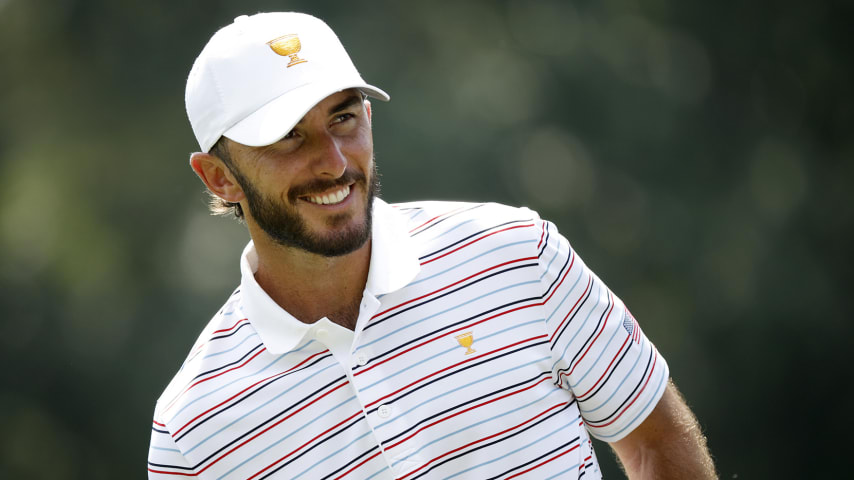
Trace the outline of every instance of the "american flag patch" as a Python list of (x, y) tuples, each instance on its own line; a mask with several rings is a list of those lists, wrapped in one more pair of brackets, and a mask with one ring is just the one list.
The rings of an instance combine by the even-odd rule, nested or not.
[(622, 325), (631, 337), (633, 342), (639, 345), (641, 336), (641, 330), (639, 325), (636, 320), (626, 307), (625, 311)]

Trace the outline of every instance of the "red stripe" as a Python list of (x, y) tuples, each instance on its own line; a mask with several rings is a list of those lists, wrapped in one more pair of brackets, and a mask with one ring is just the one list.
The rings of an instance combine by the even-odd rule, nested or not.
[(458, 207), (458, 208), (449, 212), (444, 213), (432, 218), (432, 219), (428, 220), (420, 225), (410, 230), (408, 233), (411, 233), (415, 231), (440, 218), (441, 217), (449, 215), (458, 211), (464, 208), (465, 207)]
[(553, 406), (529, 419), (519, 424), (504, 430), (480, 439), (474, 441), (444, 453), (432, 459), (424, 464), (420, 467), (408, 473), (400, 478), (405, 478), (413, 474), (441, 458), (464, 449), (471, 446), (501, 435), (519, 428), (529, 423), (546, 414), (550, 411), (568, 404), (565, 402)]
[[(240, 323), (249, 320), (246, 318), (238, 320), (235, 324), (230, 327), (225, 329), (222, 329), (212, 332), (211, 336), (215, 334), (225, 332), (233, 329)], [(209, 341), (205, 341), (195, 349), (189, 354), (190, 360), (209, 343)]]
[(588, 423), (589, 426), (596, 428), (601, 428), (612, 424), (618, 419), (622, 416), (641, 395), (645, 389), (648, 383), (651, 378), (654, 371), (657, 360), (657, 354), (654, 359), (652, 367), (646, 380), (643, 386), (632, 401), (613, 419), (609, 422), (604, 424), (598, 425), (593, 425)]
[(556, 456), (552, 458), (542, 462), (526, 470), (524, 470), (506, 478), (505, 480), (508, 480), (519, 476), (536, 469), (561, 457), (566, 454), (571, 452), (580, 447), (577, 444), (572, 447)]
[(212, 335), (214, 334), (226, 332), (232, 330), (236, 327), (241, 323), (248, 320), (248, 318), (244, 318), (242, 319), (237, 321), (235, 324), (228, 328), (217, 330), (212, 333)]
[(554, 331), (550, 339), (550, 343), (554, 341), (555, 336), (560, 332), (568, 318), (572, 315), (576, 308), (579, 304), (584, 298), (590, 288), (592, 284), (592, 276), (590, 276), (588, 280), (588, 284), (573, 306), (561, 321), (561, 323)]
[[(586, 355), (597, 341), (599, 337), (604, 331), (611, 313), (613, 310), (614, 304), (612, 298), (610, 298), (611, 304), (610, 308), (602, 325), (599, 331), (587, 347), (584, 352), (581, 356), (571, 368), (569, 372), (564, 374), (568, 376), (572, 374), (574, 370), (581, 362)], [(609, 297), (613, 296), (609, 291)]]
[(586, 468), (586, 462), (592, 459), (592, 455), (590, 455), (583, 460), (579, 466), (579, 471)]
[(158, 470), (155, 470), (149, 467), (147, 470), (150, 472), (160, 474), (172, 475), (185, 476), (196, 476), (200, 473), (192, 473), (174, 472)]
[(610, 371), (611, 367), (620, 355), (627, 344), (629, 340), (629, 337), (626, 338), (621, 346), (610, 362), (605, 370), (599, 378), (587, 391), (582, 394), (577, 396), (580, 401), (593, 390), (606, 375)]
[(166, 426), (165, 424), (157, 422), (158, 421), (153, 421), (154, 424), (165, 428)]
[(317, 435), (316, 436), (280, 458), (250, 477), (246, 480), (251, 480), (285, 459), (314, 442), (321, 437), (356, 417), (363, 412), (358, 411), (346, 419), (331, 427)]
[(546, 229), (546, 223), (544, 222), (542, 222), (543, 227), (540, 239), (537, 245), (537, 249), (538, 251), (540, 247), (544, 238), (545, 233)]
[(435, 425), (467, 412), (517, 394), (531, 389), (537, 386), (550, 378), (551, 377), (546, 377), (529, 386), (520, 389), (470, 407), (466, 408), (446, 417), (435, 421), (418, 429), (407, 437), (400, 440), (394, 444), (386, 448), (387, 451), (404, 442), (410, 439), (419, 433)]
[(565, 273), (563, 277), (558, 284), (553, 290), (549, 297), (544, 300), (543, 304), (549, 302), (551, 298), (560, 287), (570, 271), (571, 271), (574, 264), (574, 261), (576, 257), (574, 251), (571, 252), (572, 258), (570, 264)]
[(174, 437), (187, 427), (203, 416), (229, 402), (257, 385), (275, 377), (283, 376), (300, 367), (314, 358), (320, 355), (327, 353), (329, 351), (322, 351), (324, 352), (319, 352), (307, 358), (298, 364), (285, 371), (277, 373), (256, 382), (220, 403), (201, 413), (189, 421), (175, 432), (171, 435)]
[(437, 340), (446, 338), (454, 333), (470, 329), (475, 326), (495, 318), (520, 310), (541, 305), (537, 303), (535, 304), (523, 305), (485, 318), (478, 321), (445, 333), (443, 333), (435, 337), (401, 351), (394, 355), (389, 357), (355, 373), (354, 376), (360, 375), (374, 368), (400, 356)]
[(306, 408), (342, 387), (348, 385), (347, 380), (321, 395), (274, 423), (254, 435), (228, 451), (216, 459), (199, 471), (199, 473), (204, 471), (243, 446), (292, 417)]
[(180, 397), (181, 397), (185, 394), (191, 389), (200, 384), (213, 379), (230, 372), (241, 368), (247, 364), (267, 349), (264, 347), (257, 352), (248, 359), (241, 364), (221, 372), (215, 375), (198, 381), (185, 388), (176, 398), (172, 400), (168, 406), (164, 409), (164, 413), (171, 409)]
[(337, 477), (333, 480), (339, 480), (366, 463), (371, 460), (377, 457), (382, 451), (378, 451), (373, 455), (354, 466)]
[(421, 296), (407, 301), (392, 307), (384, 311), (378, 313), (371, 318), (371, 320), (375, 319), (386, 313), (408, 304), (422, 299), (435, 294), (472, 278), (494, 269), (510, 264), (522, 261), (530, 260), (534, 260), (538, 257), (526, 257), (502, 263), (486, 269), (471, 275), (458, 281)]
[(419, 383), (425, 380), (441, 373), (459, 366), (510, 348), (524, 343), (546, 337), (546, 335), (541, 335), (529, 338), (485, 353), (462, 361), (434, 372), (415, 381), (380, 398), (364, 406), (368, 408)]
[(422, 266), (442, 258), (453, 253), (458, 251), (466, 247), (482, 240), (498, 233), (511, 230), (513, 229), (530, 227), (535, 226), (532, 224), (528, 224), (524, 225), (521, 225), (509, 227), (495, 231), (474, 240), (432, 259), (425, 261), (421, 263)]

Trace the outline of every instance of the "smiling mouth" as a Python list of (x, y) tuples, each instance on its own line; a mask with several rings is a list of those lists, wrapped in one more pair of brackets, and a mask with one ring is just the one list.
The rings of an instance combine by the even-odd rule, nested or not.
[(351, 190), (350, 186), (348, 185), (330, 193), (322, 195), (311, 195), (303, 197), (303, 199), (311, 203), (322, 205), (334, 205), (340, 203), (347, 198)]

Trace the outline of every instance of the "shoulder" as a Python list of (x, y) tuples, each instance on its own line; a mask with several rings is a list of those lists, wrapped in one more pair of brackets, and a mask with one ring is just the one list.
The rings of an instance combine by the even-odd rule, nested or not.
[(252, 328), (243, 312), (241, 298), (241, 291), (237, 289), (208, 323), (199, 335), (177, 373), (173, 377), (157, 401), (155, 412), (155, 419), (162, 414), (164, 409), (171, 408), (183, 395), (193, 382), (210, 369), (212, 363), (211, 359), (214, 352), (222, 352), (224, 348), (229, 348), (229, 344), (244, 338)]
[(514, 207), (496, 203), (479, 203), (427, 201), (393, 204), (394, 208), (405, 217), (408, 235), (415, 243), (422, 268), (431, 265), (423, 274), (434, 268), (444, 268), (464, 262), (475, 268), (489, 262), (501, 263), (506, 256), (531, 258), (536, 255), (534, 250), (543, 236), (544, 224), (536, 212), (524, 207)]
[(414, 236), (425, 230), (446, 230), (464, 224), (468, 225), (489, 227), (508, 222), (540, 222), (540, 218), (537, 213), (526, 207), (517, 207), (489, 202), (483, 203), (443, 201), (418, 201), (389, 204), (393, 208), (407, 219), (410, 233)]

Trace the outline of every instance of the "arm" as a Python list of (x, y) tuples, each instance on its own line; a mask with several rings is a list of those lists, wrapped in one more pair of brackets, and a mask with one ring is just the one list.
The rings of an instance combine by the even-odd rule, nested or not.
[(671, 380), (657, 405), (647, 418), (634, 430), (624, 438), (611, 444), (630, 479), (714, 479), (718, 478), (703, 435), (696, 419)]

